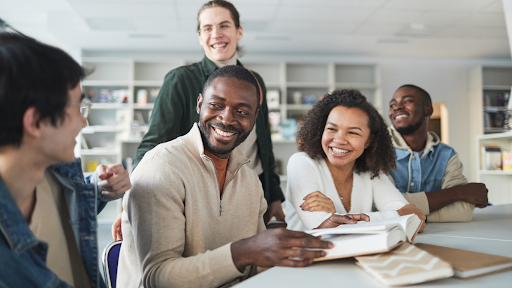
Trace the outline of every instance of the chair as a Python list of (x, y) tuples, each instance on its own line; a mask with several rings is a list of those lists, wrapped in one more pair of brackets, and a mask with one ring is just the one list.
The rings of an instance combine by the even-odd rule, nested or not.
[(102, 260), (104, 269), (104, 275), (106, 279), (106, 282), (109, 288), (116, 288), (116, 282), (117, 274), (118, 262), (122, 241), (115, 241), (107, 245), (103, 252), (102, 256)]

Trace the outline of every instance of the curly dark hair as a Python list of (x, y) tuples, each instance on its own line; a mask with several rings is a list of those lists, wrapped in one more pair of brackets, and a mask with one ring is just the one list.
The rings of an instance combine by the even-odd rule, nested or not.
[(313, 159), (325, 159), (326, 155), (323, 150), (321, 142), (327, 119), (332, 109), (338, 106), (343, 106), (349, 108), (357, 108), (362, 110), (368, 115), (369, 121), (368, 125), (370, 129), (370, 145), (356, 161), (354, 166), (356, 173), (371, 171), (371, 179), (377, 177), (380, 171), (388, 175), (391, 169), (396, 168), (395, 157), (395, 151), (392, 143), (391, 136), (387, 129), (387, 125), (379, 113), (359, 90), (349, 89), (342, 90), (336, 90), (327, 94), (306, 113), (304, 120), (298, 131), (297, 140), (299, 146), (299, 150), (306, 153)]

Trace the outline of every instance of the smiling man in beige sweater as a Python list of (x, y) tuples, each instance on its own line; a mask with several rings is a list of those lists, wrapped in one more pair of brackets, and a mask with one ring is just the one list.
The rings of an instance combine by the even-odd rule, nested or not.
[[(132, 175), (133, 189), (127, 193), (123, 201), (122, 232), (124, 238), (119, 260), (118, 287), (207, 287), (230, 286), (255, 273), (254, 267), (289, 266), (305, 266), (311, 264), (313, 259), (325, 255), (324, 251), (312, 251), (304, 248), (331, 248), (333, 244), (304, 233), (282, 229), (265, 230), (262, 217), (267, 207), (261, 184), (256, 173), (246, 165), (249, 161), (237, 147), (247, 136), (253, 128), (261, 100), (259, 86), (253, 75), (247, 70), (238, 66), (227, 66), (217, 70), (208, 79), (198, 99), (197, 109), (200, 119), (187, 134), (172, 141), (158, 145), (146, 154)], [(330, 227), (366, 219), (364, 214), (346, 216), (334, 215), (319, 227)]]

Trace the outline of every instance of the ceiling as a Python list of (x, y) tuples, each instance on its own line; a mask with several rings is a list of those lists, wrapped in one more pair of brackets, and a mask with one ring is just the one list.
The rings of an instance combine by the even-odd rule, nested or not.
[[(244, 37), (240, 43), (248, 53), (264, 54), (270, 53), (337, 54), (351, 56), (390, 57), (444, 57), (510, 59), (510, 52), (502, 3), (498, 0), (232, 0), (241, 14), (241, 23), (244, 28)], [(0, 0), (0, 18), (20, 32), (44, 41), (59, 43), (65, 46), (87, 50), (108, 50), (198, 52), (202, 51), (195, 32), (197, 11), (206, 0)]]

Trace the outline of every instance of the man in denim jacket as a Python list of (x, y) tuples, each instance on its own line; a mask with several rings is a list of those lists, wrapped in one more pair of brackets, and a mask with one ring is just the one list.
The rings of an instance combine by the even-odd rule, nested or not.
[(389, 104), (389, 116), (393, 126), (389, 128), (395, 149), (397, 169), (390, 172), (396, 186), (404, 195), (410, 203), (415, 205), (423, 211), (429, 222), (469, 222), (472, 218), (474, 207), (484, 208), (487, 204), (487, 195), (488, 191), (483, 183), (469, 183), (462, 173), (463, 168), (458, 156), (453, 148), (441, 142), (436, 134), (428, 131), (428, 121), (433, 112), (432, 102), (429, 94), (423, 89), (414, 85), (407, 84), (398, 88)]
[[(105, 287), (99, 273), (97, 258), (96, 214), (106, 205), (106, 201), (120, 197), (122, 193), (131, 187), (127, 173), (120, 165), (100, 166), (95, 174), (84, 182), (80, 161), (74, 157), (75, 137), (85, 125), (90, 104), (85, 101), (80, 88), (80, 81), (85, 75), (81, 66), (62, 50), (42, 44), (30, 38), (7, 33), (0, 33), (0, 287)], [(52, 265), (46, 261), (50, 258), (54, 259)], [(40, 241), (44, 236), (49, 243)], [(30, 229), (37, 231), (35, 236)]]

